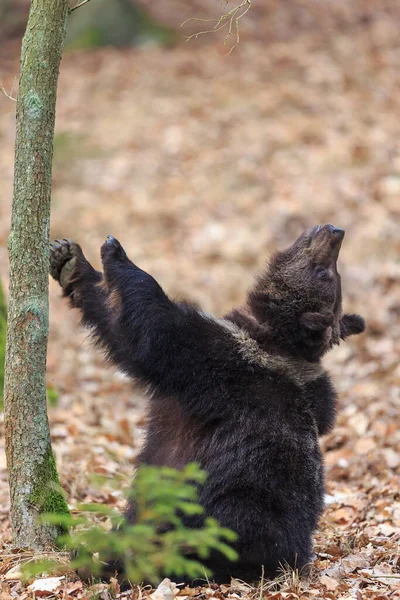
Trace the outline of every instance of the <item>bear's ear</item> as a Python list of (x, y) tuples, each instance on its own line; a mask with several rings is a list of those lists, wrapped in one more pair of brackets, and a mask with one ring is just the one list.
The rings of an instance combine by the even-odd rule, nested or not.
[(332, 325), (334, 320), (333, 313), (326, 311), (328, 312), (307, 312), (302, 314), (300, 318), (300, 325), (311, 332), (320, 332), (326, 329)]
[(362, 333), (365, 329), (365, 322), (363, 318), (359, 315), (355, 314), (344, 314), (340, 321), (340, 337), (344, 340), (346, 337)]

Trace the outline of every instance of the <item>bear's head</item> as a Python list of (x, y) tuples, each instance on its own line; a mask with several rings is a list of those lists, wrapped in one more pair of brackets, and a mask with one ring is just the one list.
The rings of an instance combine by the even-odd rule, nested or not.
[(335, 344), (348, 336), (360, 333), (365, 329), (364, 320), (358, 315), (342, 314), (342, 303), (341, 279), (337, 269), (337, 261), (345, 231), (328, 224), (305, 231), (288, 249), (276, 253), (270, 260), (266, 270), (258, 279), (255, 286), (249, 295), (247, 308), (249, 315), (259, 323), (275, 340), (282, 349), (311, 360), (317, 360)]

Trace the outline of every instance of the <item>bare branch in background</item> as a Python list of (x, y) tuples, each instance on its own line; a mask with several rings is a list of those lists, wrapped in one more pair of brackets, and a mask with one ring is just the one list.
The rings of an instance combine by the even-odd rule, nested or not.
[(214, 28), (197, 32), (189, 36), (185, 36), (187, 42), (188, 41), (193, 38), (197, 39), (200, 35), (217, 32), (225, 28), (228, 30), (224, 40), (224, 45), (226, 45), (231, 35), (235, 36), (235, 41), (228, 53), (229, 55), (240, 42), (240, 19), (251, 9), (251, 0), (242, 0), (242, 2), (224, 14), (218, 19), (204, 19), (192, 17), (183, 22), (181, 26), (183, 26), (190, 21), (196, 21), (204, 23), (207, 22), (215, 22)]
[(69, 11), (70, 13), (79, 8), (90, 1), (91, 0), (82, 0), (82, 1), (73, 7), (69, 9)]
[(5, 90), (4, 86), (0, 83), (0, 92), (1, 92), (9, 99), (15, 102), (18, 100), (12, 96), (13, 88), (10, 93), (10, 94)]

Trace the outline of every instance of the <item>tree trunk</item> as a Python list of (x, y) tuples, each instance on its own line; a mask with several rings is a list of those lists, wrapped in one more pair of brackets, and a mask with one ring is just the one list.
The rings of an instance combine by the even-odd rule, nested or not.
[(32, 0), (27, 27), (22, 46), (20, 82), (17, 105), (15, 164), (11, 231), (8, 242), (10, 261), (10, 285), (4, 391), (6, 452), (10, 486), (12, 526), (15, 546), (43, 550), (53, 545), (60, 528), (39, 522), (39, 515), (46, 512), (67, 513), (68, 509), (59, 487), (59, 481), (52, 451), (46, 406), (45, 375), (48, 328), (48, 305), (49, 231), (52, 157), (57, 83), (68, 14), (67, 0)]
[(6, 301), (3, 289), (2, 281), (0, 279), (0, 411), (3, 410), (3, 399), (4, 377), (5, 344), (6, 342), (7, 314), (7, 310)]

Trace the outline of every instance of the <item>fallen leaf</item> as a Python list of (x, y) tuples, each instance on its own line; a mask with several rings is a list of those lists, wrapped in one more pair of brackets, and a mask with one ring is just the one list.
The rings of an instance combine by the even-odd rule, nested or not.
[(346, 573), (351, 573), (361, 568), (368, 566), (368, 560), (360, 554), (351, 554), (342, 559), (341, 564), (342, 569)]
[(397, 451), (396, 453), (392, 448), (386, 448), (381, 451), (385, 459), (387, 466), (392, 469), (397, 469), (400, 465), (400, 455)]
[(354, 519), (354, 510), (350, 507), (345, 506), (341, 508), (334, 511), (329, 515), (330, 519), (340, 524), (346, 524)]
[(357, 454), (366, 454), (372, 450), (376, 448), (376, 442), (371, 438), (362, 438), (358, 439), (355, 445), (354, 449)]
[(73, 592), (79, 591), (83, 589), (83, 585), (82, 581), (78, 581), (80, 580), (73, 582), (68, 582), (66, 585), (66, 591), (70, 594), (75, 593)]
[(177, 584), (175, 582), (171, 582), (170, 578), (166, 578), (162, 581), (161, 581), (157, 588), (150, 596), (153, 600), (174, 600), (175, 596), (179, 595), (179, 588), (177, 588)]
[(332, 591), (336, 590), (339, 584), (339, 582), (332, 578), (326, 575), (322, 575), (320, 578), (320, 583), (325, 586), (327, 590)]
[(383, 535), (388, 537), (392, 535), (397, 533), (400, 534), (400, 528), (392, 526), (392, 525), (387, 523), (386, 523), (379, 524), (379, 530)]
[(22, 580), (23, 578), (21, 571), (21, 566), (22, 565), (18, 564), (13, 567), (4, 575), (4, 579), (8, 581), (11, 580)]
[(32, 592), (38, 597), (43, 597), (51, 595), (58, 590), (61, 586), (62, 582), (65, 579), (65, 575), (60, 577), (55, 577), (43, 578), (35, 580), (27, 589)]

